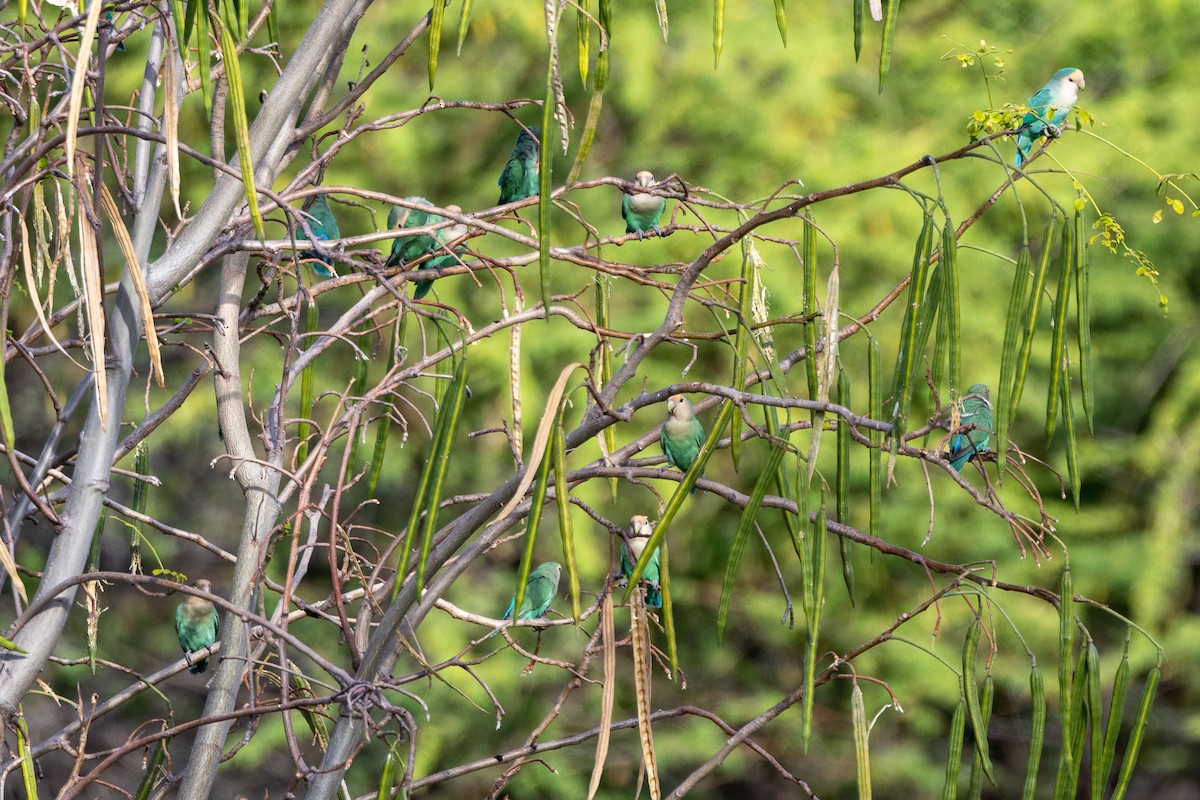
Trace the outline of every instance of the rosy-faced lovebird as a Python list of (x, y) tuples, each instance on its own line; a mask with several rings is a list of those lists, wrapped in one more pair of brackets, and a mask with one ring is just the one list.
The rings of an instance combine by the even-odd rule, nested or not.
[[(457, 259), (449, 252), (445, 245), (462, 237), (467, 233), (467, 226), (460, 223), (436, 230), (435, 235), (417, 234), (400, 237), (393, 240), (391, 251), (385, 266), (404, 265), (430, 252), (437, 255), (420, 265), (422, 269), (442, 270), (457, 263)], [(416, 208), (393, 206), (389, 213), (388, 222), (389, 229), (424, 227), (446, 221), (441, 215)], [(417, 281), (414, 291), (414, 299), (421, 299), (427, 294), (434, 280)], [(405, 199), (417, 205), (433, 208), (432, 202), (422, 197), (412, 196)], [(461, 213), (461, 207), (451, 204), (446, 210), (453, 213)]]
[[(194, 595), (189, 595), (177, 606), (175, 614), (175, 626), (180, 645), (189, 664), (191, 674), (203, 673), (208, 668), (208, 657), (192, 662), (191, 653), (205, 648), (217, 641), (219, 622), (218, 611), (211, 601)], [(207, 580), (202, 579), (195, 582), (195, 587), (201, 591), (211, 593), (211, 583)]]
[[(531, 620), (543, 617), (557, 593), (562, 569), (561, 563), (553, 562), (545, 562), (530, 573), (527, 579), (521, 605), (516, 616), (516, 620)], [(515, 595), (502, 618), (507, 619), (512, 617), (515, 600)]]
[[(668, 464), (686, 473), (698, 455), (705, 438), (705, 432), (701, 424), (694, 414), (692, 403), (685, 397), (679, 394), (668, 397), (668, 417), (661, 430), (660, 442)], [(690, 491), (695, 492), (695, 487)]]
[(974, 426), (971, 430), (953, 433), (950, 438), (947, 458), (956, 471), (961, 471), (962, 467), (975, 455), (988, 452), (993, 422), (993, 410), (990, 402), (988, 386), (982, 384), (973, 384), (961, 400), (960, 426)]
[(1019, 167), (1029, 155), (1035, 141), (1043, 136), (1057, 137), (1062, 124), (1078, 99), (1079, 90), (1085, 87), (1084, 74), (1078, 68), (1065, 68), (1057, 71), (1043, 87), (1030, 98), (1027, 104), (1030, 110), (1024, 115), (1020, 131), (1017, 137), (1017, 150), (1014, 164)]
[[(653, 526), (645, 515), (636, 515), (631, 518), (630, 536), (628, 545), (622, 542), (619, 559), (622, 578), (621, 585), (625, 584), (632, 575), (635, 565), (640, 558), (653, 531)], [(655, 548), (641, 576), (641, 580), (646, 584), (645, 605), (651, 608), (662, 608), (662, 598), (660, 580), (660, 549)]]
[(498, 206), (518, 201), (537, 194), (539, 190), (539, 152), (540, 128), (531, 125), (527, 131), (522, 129), (518, 135), (510, 156), (498, 180), (500, 191)]
[[(307, 216), (306, 221), (314, 239), (321, 241), (340, 239), (340, 230), (325, 194), (313, 195), (302, 210)], [(301, 259), (317, 259), (310, 263), (314, 272), (325, 277), (337, 276), (330, 262), (322, 258), (316, 251), (301, 251)], [(303, 236), (303, 228), (298, 233)]]
[[(637, 233), (639, 240), (643, 239), (644, 231), (652, 230), (661, 236), (662, 232), (659, 226), (659, 222), (665, 210), (666, 203), (664, 198), (644, 192), (637, 192), (623, 196), (621, 212), (626, 224), (626, 233)], [(654, 175), (647, 171), (639, 171), (635, 181), (640, 188), (647, 189), (654, 183)]]

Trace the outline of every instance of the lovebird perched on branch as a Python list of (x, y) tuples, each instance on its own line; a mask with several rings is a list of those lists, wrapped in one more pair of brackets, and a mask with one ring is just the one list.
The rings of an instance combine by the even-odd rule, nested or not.
[[(661, 236), (662, 232), (659, 226), (659, 222), (665, 210), (666, 203), (664, 198), (642, 192), (624, 195), (620, 212), (626, 223), (626, 233), (637, 233), (639, 240), (643, 239), (644, 231), (652, 230)], [(639, 171), (636, 177), (636, 184), (645, 190), (654, 183), (654, 175), (648, 171)]]
[(1084, 74), (1078, 68), (1065, 68), (1057, 71), (1043, 87), (1028, 100), (1030, 111), (1023, 117), (1021, 129), (1017, 137), (1017, 151), (1014, 164), (1019, 167), (1029, 155), (1035, 141), (1043, 136), (1057, 137), (1060, 133), (1059, 129), (1078, 99), (1079, 90), (1085, 87)]
[[(653, 532), (653, 526), (645, 515), (636, 515), (631, 518), (630, 540), (627, 546), (623, 541), (618, 562), (623, 578), (621, 585), (625, 584), (632, 575), (635, 566)], [(652, 608), (662, 608), (662, 596), (660, 582), (660, 556), (659, 549), (655, 548), (641, 576), (641, 580), (648, 584), (645, 595), (645, 606)]]
[[(705, 438), (705, 430), (695, 415), (692, 403), (685, 397), (679, 394), (668, 397), (668, 417), (661, 430), (660, 442), (668, 464), (686, 473), (697, 457)], [(695, 486), (690, 492), (695, 494)]]
[[(325, 194), (313, 195), (301, 210), (310, 216), (306, 221), (314, 239), (321, 241), (334, 240), (340, 238), (340, 230)], [(301, 251), (301, 258), (318, 260), (311, 263), (312, 269), (316, 274), (326, 277), (335, 277), (336, 273), (330, 263), (316, 252), (310, 251)]]
[(540, 136), (540, 128), (530, 125), (528, 131), (521, 129), (509, 158), (498, 180), (500, 191), (498, 206), (518, 201), (537, 194), (539, 190), (539, 175), (538, 152)]
[[(194, 674), (202, 673), (207, 669), (209, 659), (205, 657), (192, 663), (191, 653), (203, 649), (216, 642), (219, 628), (219, 616), (215, 605), (209, 600), (189, 594), (177, 607), (175, 614), (175, 627), (180, 644), (191, 667), (190, 672)], [(207, 580), (202, 579), (195, 582), (196, 588), (204, 592), (211, 592), (211, 583)]]
[(989, 451), (990, 438), (993, 427), (993, 410), (990, 402), (988, 386), (982, 384), (975, 384), (970, 387), (967, 394), (961, 399), (960, 426), (975, 426), (972, 430), (951, 434), (947, 458), (956, 471), (961, 471), (962, 467), (974, 456)]
[[(517, 621), (537, 619), (543, 617), (557, 593), (562, 569), (561, 563), (553, 562), (545, 562), (530, 573), (527, 579), (521, 605), (515, 618)], [(514, 595), (502, 619), (508, 619), (512, 617), (516, 599)]]
[[(459, 223), (436, 231), (435, 235), (419, 234), (399, 237), (393, 241), (391, 251), (385, 265), (390, 267), (404, 265), (428, 253), (437, 253), (435, 257), (423, 263), (421, 268), (439, 271), (458, 262), (444, 245), (460, 238), (467, 233), (467, 225)], [(393, 206), (389, 213), (388, 222), (389, 229), (421, 227), (441, 223), (446, 219), (439, 214), (400, 206)], [(414, 291), (414, 299), (420, 299), (426, 295), (433, 284), (432, 280), (417, 281)], [(431, 201), (419, 196), (410, 196), (405, 199), (415, 204), (433, 208)], [(451, 204), (446, 210), (453, 213), (461, 213), (461, 207)]]

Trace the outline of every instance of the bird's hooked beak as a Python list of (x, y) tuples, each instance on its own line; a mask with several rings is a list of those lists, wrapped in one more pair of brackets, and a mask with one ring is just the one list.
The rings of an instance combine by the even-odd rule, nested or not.
[(636, 176), (636, 182), (639, 187), (644, 188), (649, 188), (654, 182), (654, 177), (652, 173), (648, 171), (639, 171)]

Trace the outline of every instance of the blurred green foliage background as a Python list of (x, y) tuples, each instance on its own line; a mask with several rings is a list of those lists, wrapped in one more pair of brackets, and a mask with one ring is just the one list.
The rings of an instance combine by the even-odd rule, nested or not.
[[(1200, 793), (1192, 762), (1200, 740), (1200, 682), (1190, 666), (1200, 654), (1200, 545), (1195, 534), (1200, 468), (1200, 352), (1197, 348), (1200, 223), (1166, 208), (1154, 173), (1195, 171), (1200, 150), (1193, 69), (1200, 36), (1191, 2), (1151, 0), (1135, 4), (1007, 1), (905, 4), (889, 79), (878, 92), (879, 26), (867, 22), (863, 59), (853, 60), (850, 2), (789, 3), (789, 41), (782, 46), (768, 2), (728, 4), (721, 66), (713, 70), (711, 5), (670, 2), (670, 41), (664, 44), (651, 3), (617, 4), (611, 40), (612, 72), (596, 143), (581, 176), (674, 175), (742, 203), (764, 197), (792, 178), (799, 194), (872, 178), (966, 143), (965, 124), (975, 110), (1024, 101), (1058, 67), (1078, 66), (1088, 78), (1080, 103), (1098, 122), (1053, 144), (1051, 152), (1160, 270), (1170, 315), (1128, 259), (1091, 247), (1097, 412), (1095, 433), (1082, 438), (1083, 496), (1077, 513), (1048, 469), (1031, 468), (1069, 552), (1077, 591), (1126, 615), (1162, 643), (1169, 658), (1131, 798), (1193, 797)], [(724, 638), (718, 642), (715, 621), (724, 565), (739, 512), (701, 491), (687, 506), (671, 537), (672, 588), (680, 640), (681, 686), (656, 675), (654, 706), (701, 705), (736, 726), (768, 707), (801, 682), (804, 623), (780, 625), (785, 606), (762, 545), (752, 539)], [(870, 734), (876, 796), (932, 796), (940, 790), (957, 678), (937, 658), (956, 664), (970, 609), (950, 598), (892, 642), (854, 662), (859, 675), (884, 679), (904, 711), (882, 713)], [(361, 186), (479, 210), (495, 203), (495, 180), (518, 128), (501, 114), (453, 110), (428, 112), (401, 126), (357, 139), (326, 174), (325, 184)], [(515, 747), (546, 710), (565, 679), (544, 666), (522, 677), (520, 656), (505, 652), (476, 669), (506, 707), (499, 731), (485, 695), (466, 673), (445, 673), (461, 695), (436, 681), (420, 684), (418, 776)], [(1065, 559), (1021, 561), (1006, 525), (980, 509), (939, 472), (931, 477), (936, 506), (929, 545), (929, 494), (919, 466), (902, 461), (885, 499), (881, 537), (947, 562), (996, 562), (1005, 580), (1054, 587)], [(862, 315), (909, 271), (922, 212), (905, 192), (884, 189), (820, 205), (813, 215), (829, 239), (820, 249), (822, 283), (837, 253), (845, 314)], [(153, 446), (152, 467), (164, 486), (151, 492), (151, 512), (233, 547), (243, 502), (222, 461), (211, 393), (197, 391)], [(498, 102), (543, 94), (546, 49), (541, 4), (478, 1), (460, 58), (447, 31), (434, 92), (439, 98)], [(961, 254), (965, 383), (995, 382), (1013, 262), (1023, 239), (1040, 237), (1048, 206), (1037, 190), (1020, 187), (1029, 232), (1011, 193), (963, 238)], [(823, 650), (841, 652), (875, 635), (930, 592), (929, 577), (912, 565), (852, 547), (857, 579), (855, 606), (846, 598), (831, 540)], [(849, 680), (818, 689), (814, 745), (801, 754), (798, 710), (789, 711), (754, 738), (825, 799), (855, 794)], [(993, 752), (1005, 778), (987, 797), (1018, 797), (1028, 737), (1028, 658), (1010, 630), (998, 624)], [(143, 670), (178, 655), (168, 607), (120, 587), (104, 596), (100, 655), (120, 660), (137, 651)], [(407, 519), (427, 440), (426, 426), (413, 414), (406, 434), (396, 430), (378, 498), (354, 521), (398, 533)], [(528, 442), (558, 368), (591, 346), (574, 328), (554, 321), (528, 330), (523, 346), (523, 398)], [(276, 796), (291, 779), (277, 720), (268, 720), (222, 775), (213, 796)], [(508, 420), (508, 339), (502, 336), (473, 348), (466, 431)], [(654, 727), (664, 785), (670, 788), (719, 748), (726, 736), (708, 722), (683, 717)], [(511, 782), (513, 797), (583, 797), (594, 751), (586, 745), (550, 753)], [(343, 87), (382, 56), (427, 10), (414, 4), (377, 3), (352, 42), (343, 71)], [(474, 612), (498, 615), (510, 594), (521, 543), (514, 541), (475, 565), (447, 599)], [(1065, 472), (1061, 434), (1047, 442), (1043, 427), (1049, 342), (1037, 343), (1024, 408), (1012, 436), (1026, 451)], [(422, 43), (364, 98), (367, 119), (418, 107), (429, 97)], [(769, 766), (743, 749), (702, 786), (704, 797), (796, 796)], [(502, 436), (463, 439), (448, 494), (494, 487), (512, 471)], [(941, 188), (957, 221), (970, 214), (1005, 178), (997, 164), (967, 159), (940, 169)], [(1052, 672), (1058, 621), (1051, 608), (1024, 596), (993, 596)], [(772, 316), (800, 312), (799, 258), (786, 247), (762, 244)], [(481, 275), (438, 281), (434, 292), (479, 325), (502, 314), (495, 285)], [(661, 321), (667, 297), (618, 282), (613, 291), (613, 327), (648, 331)], [(614, 500), (598, 481), (576, 493), (613, 521), (659, 510), (647, 488), (622, 480)], [(707, 243), (704, 236), (683, 232), (626, 246), (616, 257), (637, 264), (691, 260)], [(638, 778), (639, 750), (634, 731), (615, 733), (601, 797), (629, 797)], [(229, 566), (173, 540), (153, 541), (163, 564), (221, 587)], [(578, 515), (584, 591), (598, 589), (610, 567), (608, 532)], [(449, 656), (480, 632), (435, 612), (420, 631), (420, 645), (430, 662)], [(561, 38), (574, 154), (590, 94), (574, 70), (573, 17)], [(599, 689), (589, 686), (576, 693), (545, 737), (566, 735), (598, 724)], [(604, 186), (569, 196), (606, 234), (620, 233), (619, 192)], [(708, 475), (747, 491), (766, 450), (756, 441), (745, 447), (739, 471), (723, 451), (710, 462)], [(273, 390), (280, 352), (264, 337), (252, 344), (249, 395), (264, 402)], [(1080, 609), (1101, 646), (1105, 675), (1116, 669), (1126, 629), (1099, 611)], [(764, 511), (761, 521), (794, 594), (800, 568), (778, 516)], [(681, 348), (656, 354), (643, 377), (651, 389), (677, 381), (692, 354)], [(133, 38), (126, 55), (108, 62), (113, 96), (136, 85), (144, 43)], [(128, 679), (107, 670), (91, 678), (80, 667), (63, 671), (59, 691), (110, 692)], [(373, 789), (384, 749), (376, 742), (361, 753), (346, 779), (355, 796)], [(184, 676), (165, 688), (178, 720), (200, 712), (202, 682)], [(169, 302), (180, 313), (211, 309), (216, 278), (203, 276)], [(337, 206), (344, 237), (379, 229), (386, 210)], [(102, 567), (120, 569), (128, 564), (128, 531), (111, 518), (103, 543)], [(843, 351), (858, 408), (865, 405), (865, 341), (856, 336)], [(282, 19), (285, 59), (319, 4), (290, 2)], [(483, 796), (495, 775), (487, 770), (436, 787), (432, 796)], [(686, 377), (727, 383), (731, 357), (709, 348)], [(571, 659), (585, 638), (557, 627), (541, 637), (543, 655)], [(849, 523), (866, 527), (866, 461), (857, 450)], [(203, 149), (208, 125), (197, 96), (185, 108), (183, 137)], [(246, 58), (246, 96), (270, 89), (274, 73), (263, 59)], [(211, 173), (185, 163), (185, 196), (197, 208), (211, 185)], [(617, 719), (634, 714), (628, 652), (621, 651)], [(323, 364), (318, 387), (342, 387), (354, 374), (350, 357)], [(660, 422), (661, 409), (651, 406), (617, 434), (620, 445)], [(900, 319), (894, 314), (876, 326), (889, 375)], [(558, 213), (554, 244), (579, 244), (583, 229)], [(1068, 208), (1077, 195), (1070, 179), (1059, 175), (1042, 182)], [(951, 56), (979, 48), (982, 39), (1000, 55), (964, 68)], [(555, 291), (578, 289), (591, 276), (559, 265)], [(557, 557), (552, 509), (547, 509), (539, 561)], [(1139, 681), (1154, 659), (1153, 649), (1135, 638), (1131, 653)], [(864, 682), (869, 717), (889, 703), (884, 688)], [(513, 247), (493, 237), (472, 242), (482, 253), (508, 254)], [(1052, 774), (1057, 733), (1052, 717), (1042, 775)], [(162, 699), (146, 697), (128, 715), (163, 714)], [(689, 330), (715, 329), (724, 322), (689, 311)], [(790, 219), (765, 232), (798, 239), (801, 223)], [(191, 368), (191, 356), (177, 348), (166, 355), (176, 372)], [(738, 263), (714, 264), (709, 278), (736, 278)], [(38, 387), (11, 377), (14, 405)], [(36, 533), (25, 540), (24, 563), (46, 546)], [(1004, 500), (1022, 508), (1018, 486), (1005, 482)], [(431, 419), (431, 403), (414, 391), (408, 398)], [(781, 334), (780, 352), (800, 346), (795, 334)], [(580, 391), (567, 415), (578, 420), (586, 400)], [(593, 445), (570, 459), (580, 465), (599, 454)], [(571, 161), (556, 153), (556, 185)], [(516, 115), (533, 125), (541, 114), (531, 106)], [(114, 476), (114, 496), (128, 495), (129, 484)], [(793, 374), (788, 387), (803, 396), (803, 378)], [(533, 266), (521, 275), (536, 298)], [(677, 222), (697, 222), (680, 207)]]

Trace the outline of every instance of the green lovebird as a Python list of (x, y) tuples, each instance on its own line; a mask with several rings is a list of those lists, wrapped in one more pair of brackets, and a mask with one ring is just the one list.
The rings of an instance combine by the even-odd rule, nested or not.
[[(340, 239), (340, 230), (325, 194), (313, 195), (301, 210), (308, 215), (307, 223), (314, 239), (321, 241)], [(310, 264), (316, 274), (326, 277), (335, 277), (336, 273), (329, 262), (314, 251), (301, 251), (301, 259), (317, 259)], [(297, 233), (304, 238), (303, 228)]]
[[(637, 233), (639, 240), (643, 238), (644, 232), (652, 230), (661, 236), (662, 232), (659, 226), (659, 222), (665, 210), (665, 199), (651, 194), (639, 192), (625, 195), (622, 202), (621, 212), (626, 224), (626, 233)], [(639, 171), (636, 177), (636, 184), (643, 189), (649, 188), (654, 182), (654, 175), (647, 171)]]
[[(653, 531), (653, 526), (645, 515), (636, 515), (631, 518), (631, 526), (629, 544), (622, 542), (619, 563), (623, 578), (620, 585), (624, 585), (632, 575), (635, 565), (640, 558)], [(660, 580), (660, 553), (657, 547), (652, 554), (640, 579), (648, 584), (645, 595), (645, 606), (652, 608), (662, 608), (662, 598)]]
[[(695, 417), (692, 404), (685, 396), (676, 394), (668, 398), (668, 417), (661, 430), (660, 443), (669, 466), (673, 466), (686, 473), (698, 455), (705, 438), (705, 432), (702, 425)], [(695, 493), (694, 485), (691, 492)]]
[(993, 421), (993, 410), (990, 402), (988, 386), (982, 384), (976, 384), (971, 386), (961, 402), (960, 426), (976, 426), (965, 433), (956, 433), (951, 436), (947, 457), (955, 471), (961, 471), (962, 467), (976, 454), (988, 452)]
[[(531, 620), (543, 617), (557, 593), (562, 569), (561, 563), (553, 562), (545, 562), (530, 573), (527, 579), (522, 602), (515, 620)], [(502, 619), (508, 619), (512, 617), (516, 596), (513, 597)]]
[[(449, 253), (445, 245), (464, 236), (469, 228), (461, 223), (437, 230), (435, 236), (420, 234), (400, 237), (393, 240), (391, 252), (386, 262), (387, 267), (404, 265), (428, 253), (439, 253), (435, 257), (423, 263), (421, 269), (441, 271), (447, 267), (458, 263), (457, 257)], [(446, 220), (441, 215), (418, 209), (411, 209), (400, 206), (393, 206), (389, 213), (388, 222), (389, 229), (422, 227), (437, 224)], [(422, 299), (433, 285), (433, 279), (417, 281), (414, 291), (414, 299)], [(410, 196), (405, 199), (415, 204), (433, 208), (431, 201), (419, 196)], [(451, 204), (445, 210), (455, 213), (461, 213), (461, 207)]]
[[(209, 659), (205, 657), (192, 663), (191, 653), (205, 648), (217, 641), (219, 622), (219, 616), (216, 608), (212, 602), (206, 599), (189, 594), (177, 607), (175, 614), (175, 627), (180, 644), (191, 667), (190, 672), (194, 674), (202, 673), (207, 669)], [(204, 592), (211, 592), (211, 583), (207, 580), (202, 579), (195, 582), (196, 588)]]
[(1043, 136), (1058, 137), (1060, 127), (1077, 101), (1079, 90), (1085, 87), (1085, 80), (1082, 72), (1076, 68), (1065, 68), (1057, 71), (1041, 89), (1030, 98), (1027, 104), (1030, 110), (1024, 115), (1017, 139), (1016, 166), (1020, 166), (1028, 156), (1035, 141)]
[(517, 138), (508, 160), (498, 180), (500, 191), (498, 205), (503, 205), (521, 200), (539, 193), (538, 147), (540, 138), (540, 128), (530, 125), (528, 131), (522, 129)]

